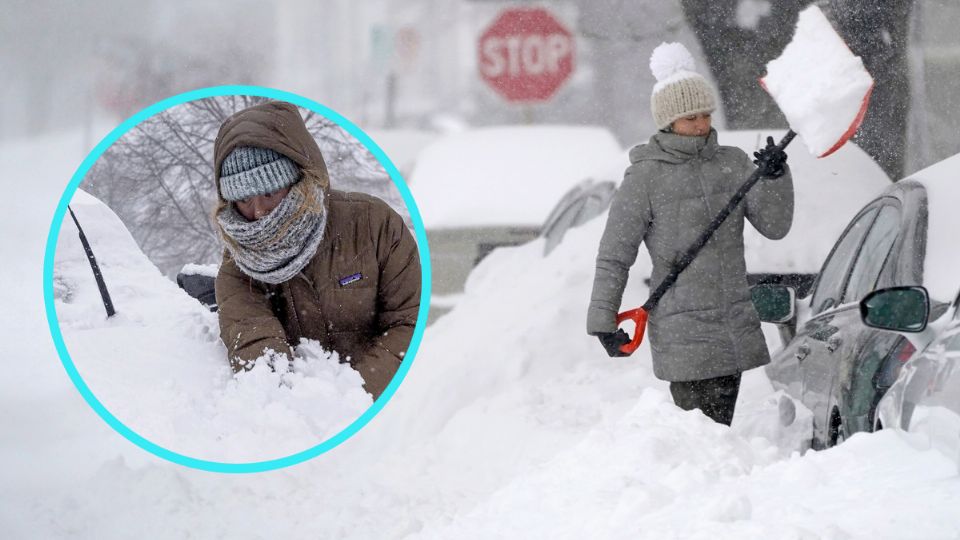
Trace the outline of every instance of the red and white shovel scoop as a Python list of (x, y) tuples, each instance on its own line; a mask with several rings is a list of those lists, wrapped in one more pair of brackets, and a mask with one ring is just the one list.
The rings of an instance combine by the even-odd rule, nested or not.
[(841, 147), (858, 129), (866, 112), (874, 82), (864, 67), (861, 59), (853, 54), (819, 8), (813, 4), (799, 14), (794, 37), (780, 56), (767, 64), (767, 73), (759, 82), (768, 91), (784, 114), (792, 130), (800, 134), (811, 154), (821, 158), (829, 155)]
[[(798, 133), (812, 154), (822, 159), (841, 147), (858, 129), (865, 115), (874, 81), (864, 67), (861, 59), (853, 54), (819, 8), (813, 4), (800, 13), (793, 38), (780, 56), (767, 64), (767, 74), (759, 82), (771, 95), (784, 114), (791, 128), (778, 145), (783, 150)], [(631, 341), (620, 348), (621, 352), (631, 354), (641, 345), (649, 313), (674, 283), (679, 275), (693, 260), (712, 235), (760, 178), (759, 168), (742, 186), (697, 240), (683, 253), (667, 276), (642, 307), (619, 313), (617, 324), (629, 319), (636, 322), (636, 331)]]

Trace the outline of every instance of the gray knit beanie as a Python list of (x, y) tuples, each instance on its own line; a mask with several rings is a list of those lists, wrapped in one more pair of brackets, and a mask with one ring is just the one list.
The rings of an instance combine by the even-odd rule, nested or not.
[(225, 201), (236, 201), (280, 190), (296, 183), (301, 175), (298, 165), (291, 159), (275, 151), (265, 148), (244, 146), (233, 149), (223, 160), (220, 173), (220, 192)]
[(650, 68), (657, 80), (651, 96), (651, 110), (658, 130), (665, 129), (678, 119), (687, 116), (704, 113), (712, 113), (717, 107), (712, 87), (705, 78), (695, 71), (695, 65), (692, 55), (681, 43), (662, 43), (653, 52), (650, 59)]

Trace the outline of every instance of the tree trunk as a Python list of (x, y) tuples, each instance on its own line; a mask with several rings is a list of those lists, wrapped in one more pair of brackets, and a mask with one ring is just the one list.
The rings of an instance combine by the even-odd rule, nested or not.
[(861, 56), (868, 72), (873, 76), (875, 83), (870, 105), (861, 127), (853, 140), (877, 161), (893, 180), (899, 180), (903, 174), (910, 99), (909, 67), (907, 62), (909, 29), (913, 0), (875, 0), (870, 2), (850, 0), (831, 0), (824, 10), (854, 53)]

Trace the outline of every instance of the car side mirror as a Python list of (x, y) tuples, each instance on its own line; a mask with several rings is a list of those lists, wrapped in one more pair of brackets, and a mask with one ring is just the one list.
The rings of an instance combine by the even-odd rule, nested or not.
[(866, 326), (881, 329), (902, 332), (922, 332), (927, 326), (930, 306), (929, 297), (926, 289), (921, 286), (899, 286), (879, 290), (869, 293), (860, 303), (861, 319)]
[(786, 324), (795, 317), (795, 307), (796, 293), (794, 288), (782, 285), (768, 284), (758, 284), (751, 288), (751, 295), (753, 303), (761, 321), (777, 324)]

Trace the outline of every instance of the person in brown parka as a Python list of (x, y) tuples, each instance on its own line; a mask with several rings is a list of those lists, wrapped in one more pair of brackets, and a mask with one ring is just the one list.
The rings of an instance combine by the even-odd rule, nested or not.
[(292, 358), (292, 347), (304, 338), (317, 340), (325, 350), (334, 351), (362, 375), (365, 389), (376, 399), (384, 391), (404, 358), (417, 319), (421, 289), (421, 273), (417, 245), (400, 216), (376, 196), (332, 190), (323, 156), (294, 104), (272, 100), (240, 111), (224, 121), (215, 140), (214, 169), (219, 202), (214, 215), (226, 248), (215, 286), (221, 334), (234, 372), (252, 368), (258, 358), (277, 352)]

